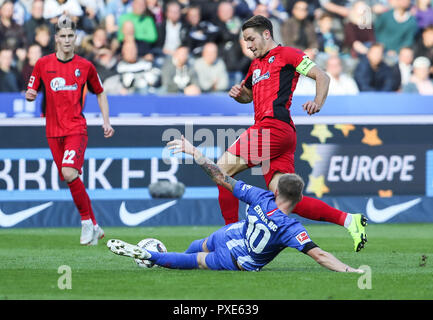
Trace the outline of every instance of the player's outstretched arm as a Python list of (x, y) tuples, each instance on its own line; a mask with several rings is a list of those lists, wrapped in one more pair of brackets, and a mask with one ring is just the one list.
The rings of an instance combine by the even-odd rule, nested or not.
[(365, 273), (362, 269), (355, 269), (345, 264), (339, 260), (331, 254), (325, 251), (318, 247), (315, 247), (306, 253), (311, 257), (318, 263), (324, 267), (330, 270), (340, 272)]
[(220, 168), (210, 159), (206, 157), (186, 139), (182, 135), (180, 140), (176, 139), (167, 143), (168, 149), (173, 150), (172, 153), (175, 154), (181, 152), (188, 154), (193, 156), (195, 161), (211, 178), (214, 182), (232, 192), (236, 184), (237, 180), (236, 180), (222, 172)]

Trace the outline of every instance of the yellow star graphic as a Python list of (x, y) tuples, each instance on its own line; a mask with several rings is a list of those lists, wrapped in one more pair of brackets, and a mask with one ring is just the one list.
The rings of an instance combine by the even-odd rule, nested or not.
[(321, 143), (325, 143), (326, 141), (326, 139), (333, 137), (333, 136), (332, 132), (328, 130), (328, 126), (325, 124), (316, 124), (311, 132), (311, 136), (317, 137)]
[(379, 197), (388, 198), (393, 196), (393, 191), (389, 189), (387, 190), (378, 190), (378, 193)]
[(338, 125), (334, 125), (334, 128), (342, 131), (343, 134), (346, 138), (349, 134), (349, 132), (355, 130), (355, 126), (350, 124), (336, 124)]
[(360, 141), (363, 143), (371, 146), (375, 146), (382, 145), (382, 141), (378, 136), (378, 132), (377, 128), (370, 130), (366, 128), (363, 128), (364, 136), (364, 138)]
[(316, 145), (312, 144), (313, 145), (309, 145), (304, 143), (302, 145), (303, 151), (302, 155), (300, 157), (301, 160), (304, 160), (308, 162), (311, 168), (313, 168), (316, 162), (322, 160), (321, 156), (317, 153), (316, 149)]
[(308, 192), (314, 193), (317, 197), (321, 198), (322, 197), (324, 193), (328, 193), (330, 192), (329, 188), (325, 185), (325, 179), (323, 175), (316, 177), (309, 175), (309, 183), (307, 189)]

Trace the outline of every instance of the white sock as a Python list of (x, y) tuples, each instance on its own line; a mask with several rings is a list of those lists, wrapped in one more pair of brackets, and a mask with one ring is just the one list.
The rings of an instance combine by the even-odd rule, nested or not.
[(352, 214), (348, 213), (347, 212), (347, 216), (344, 222), (344, 227), (347, 228), (349, 227), (352, 221)]

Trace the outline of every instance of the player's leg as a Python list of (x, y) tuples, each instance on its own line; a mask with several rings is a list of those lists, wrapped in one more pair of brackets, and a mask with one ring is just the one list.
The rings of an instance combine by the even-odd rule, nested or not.
[(107, 247), (114, 253), (139, 259), (149, 260), (163, 267), (175, 269), (193, 269), (230, 270), (239, 270), (239, 268), (233, 259), (227, 246), (225, 236), (226, 230), (231, 226), (224, 226), (211, 234), (209, 237), (199, 240), (194, 241), (185, 253), (167, 252), (153, 252), (117, 239), (112, 239), (107, 242)]
[[(226, 225), (238, 221), (238, 217), (239, 201), (233, 194), (222, 186), (218, 186), (219, 194), (218, 199), (221, 211)], [(232, 177), (248, 168), (248, 166), (244, 160), (240, 157), (233, 154), (228, 151), (226, 151), (218, 161), (217, 164), (223, 172)]]
[(226, 234), (227, 230), (233, 229), (233, 224), (230, 224), (223, 227), (214, 232), (208, 237), (207, 237), (203, 243), (203, 249), (207, 255), (199, 255), (198, 258), (203, 258), (202, 262), (199, 259), (199, 263), (204, 269), (219, 270), (240, 270), (239, 266), (231, 254), (226, 243), (227, 241)]
[[(297, 138), (295, 128), (284, 122), (268, 121), (265, 125), (270, 131), (270, 137), (268, 142), (270, 155), (268, 161), (266, 158), (262, 165), (263, 175), (269, 190), (275, 193), (278, 183), (279, 177), (285, 173), (295, 173), (295, 159), (294, 155), (296, 150)], [(343, 226), (347, 215), (346, 213), (331, 207), (322, 201), (309, 197), (304, 196), (294, 209), (293, 212), (303, 217), (313, 220), (326, 221), (338, 224)], [(276, 122), (280, 125), (275, 127)]]
[[(262, 166), (263, 173), (267, 187), (274, 193), (277, 187), (278, 180), (282, 173), (295, 173), (294, 156), (297, 141), (296, 132), (293, 127), (286, 124), (280, 124), (282, 129), (275, 127), (275, 122), (269, 122), (265, 125), (271, 129), (271, 138), (269, 139), (270, 153), (269, 161), (265, 160)], [(366, 226), (366, 218), (360, 214), (352, 215), (332, 207), (320, 200), (310, 197), (304, 196), (302, 200), (294, 207), (293, 212), (307, 219), (321, 221), (325, 221), (346, 227), (354, 240), (355, 251), (362, 249), (366, 241), (365, 224)]]
[[(81, 173), (81, 169), (84, 163), (84, 155), (87, 145), (87, 135), (76, 135), (72, 136), (64, 137), (64, 153), (61, 166), (61, 172), (63, 177), (67, 183), (76, 206), (81, 216), (82, 226), (82, 236), (80, 240), (80, 244), (96, 245), (99, 239), (104, 238), (104, 232), (97, 223), (94, 215), (90, 199), (83, 183), (79, 177)], [(91, 240), (88, 239), (91, 234)]]
[[(136, 245), (130, 244), (124, 241), (116, 239), (111, 239), (107, 242), (107, 246), (113, 253), (124, 256), (131, 257), (137, 259), (148, 260), (160, 266), (173, 269), (198, 269), (225, 270), (241, 270), (236, 262), (232, 257), (228, 248), (225, 243), (225, 232), (227, 225), (213, 233), (207, 238), (200, 240), (203, 251), (190, 253), (186, 252), (182, 253), (174, 252), (156, 252), (147, 250)], [(209, 253), (210, 248), (215, 249)]]
[[(303, 196), (302, 200), (297, 204), (293, 210), (293, 213), (297, 214), (302, 217), (312, 220), (328, 222), (343, 226), (348, 230), (352, 237), (354, 242), (354, 250), (359, 251), (363, 248), (367, 240), (366, 232), (365, 228), (367, 224), (367, 219), (361, 214), (351, 214), (337, 209), (330, 206), (323, 201), (307, 196)], [(269, 183), (268, 187), (273, 193), (276, 190), (279, 177), (284, 174), (280, 172), (276, 172)]]
[(173, 269), (192, 269), (205, 268), (205, 257), (208, 253), (203, 252), (189, 253), (165, 252), (159, 252), (149, 251), (145, 249), (118, 239), (110, 239), (107, 243), (107, 247), (114, 253), (118, 255), (130, 257), (137, 259), (148, 260), (160, 266)]
[[(343, 226), (347, 216), (347, 213), (334, 208), (328, 205), (324, 202), (320, 200), (307, 196), (303, 196), (302, 200), (297, 204), (292, 212), (311, 220), (321, 221), (325, 221)], [(277, 171), (273, 176), (268, 186), (269, 190), (275, 193), (275, 191), (277, 188), (279, 178), (284, 174)]]
[[(218, 161), (217, 164), (226, 174), (232, 177), (237, 174), (249, 168), (260, 164), (261, 160), (261, 149), (262, 145), (261, 140), (261, 127), (255, 124), (242, 133), (239, 137), (227, 150)], [(219, 203), (226, 225), (232, 223), (237, 222), (239, 218), (238, 215), (239, 201), (231, 192), (220, 186), (218, 186), (219, 192)]]
[(230, 226), (227, 225), (223, 227), (214, 232), (209, 236), (205, 238), (199, 240), (195, 240), (193, 241), (185, 252), (185, 253), (206, 252), (210, 252), (214, 251), (217, 247), (218, 243), (222, 243), (224, 241), (225, 233), (226, 229)]
[(206, 238), (203, 239), (195, 240), (190, 244), (188, 248), (184, 253), (193, 253), (202, 252), (206, 252), (208, 251), (204, 249), (205, 247), (205, 241), (208, 239)]
[[(81, 175), (81, 169), (84, 163), (84, 157), (87, 146), (88, 139), (87, 135), (75, 135), (71, 136), (65, 137), (65, 150), (64, 157), (62, 163), (62, 169), (68, 167), (75, 168), (78, 172), (79, 175)], [(86, 191), (86, 197), (88, 204), (90, 218), (96, 229), (97, 223), (93, 210), (89, 196)]]

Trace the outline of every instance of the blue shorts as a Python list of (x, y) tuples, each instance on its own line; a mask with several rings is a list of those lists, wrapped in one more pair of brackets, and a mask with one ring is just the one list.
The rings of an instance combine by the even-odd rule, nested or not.
[(227, 225), (213, 233), (207, 238), (207, 247), (210, 252), (205, 259), (206, 264), (210, 270), (229, 270), (240, 271), (226, 244), (225, 234), (226, 230), (230, 225)]

